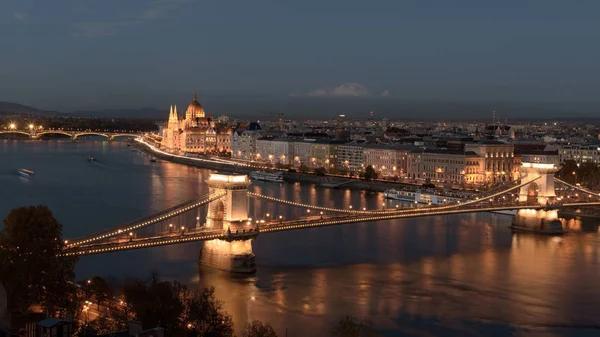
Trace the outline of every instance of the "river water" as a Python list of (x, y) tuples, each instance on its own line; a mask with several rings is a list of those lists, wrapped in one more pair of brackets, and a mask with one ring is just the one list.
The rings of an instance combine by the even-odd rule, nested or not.
[[(597, 225), (577, 222), (569, 225), (584, 229), (561, 239), (510, 234), (510, 216), (487, 213), (429, 217), (347, 225), (260, 235), (253, 244), (257, 263), (257, 274), (247, 277), (237, 277), (197, 265), (201, 243), (188, 244), (82, 257), (76, 267), (77, 279), (98, 275), (109, 278), (148, 277), (154, 270), (167, 279), (176, 279), (192, 287), (213, 285), (239, 330), (246, 321), (258, 319), (272, 324), (280, 336), (327, 336), (332, 325), (346, 314), (369, 319), (383, 336), (597, 336), (600, 332), (600, 316), (596, 314), (600, 304), (600, 239)], [(119, 224), (194, 198), (208, 190), (204, 181), (209, 171), (162, 161), (151, 163), (148, 156), (119, 142), (23, 141), (0, 140), (0, 214), (2, 218), (13, 208), (26, 205), (43, 204), (49, 206), (57, 219), (64, 224), (64, 237), (74, 237)], [(255, 192), (300, 202), (338, 207), (382, 207), (382, 194), (357, 191), (322, 189), (313, 185), (257, 183), (249, 188)], [(281, 215), (288, 217), (303, 216), (303, 211), (251, 200), (252, 217), (256, 219)], [(15, 172), (19, 167), (36, 171), (34, 179), (20, 178)], [(87, 162), (89, 154), (97, 158), (97, 162)], [(385, 207), (395, 207), (388, 200)]]

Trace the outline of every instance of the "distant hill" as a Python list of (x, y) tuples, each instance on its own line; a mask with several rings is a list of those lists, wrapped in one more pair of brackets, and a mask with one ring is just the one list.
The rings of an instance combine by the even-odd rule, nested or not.
[(76, 111), (69, 114), (73, 115), (89, 117), (112, 118), (140, 119), (166, 120), (168, 117), (169, 112), (164, 110), (153, 108), (145, 107), (147, 108), (131, 109), (125, 109), (103, 110), (96, 110)]
[(54, 111), (50, 111), (42, 110), (32, 107), (16, 103), (8, 102), (0, 102), (0, 115), (27, 115), (44, 116), (48, 116), (63, 115), (65, 114)]

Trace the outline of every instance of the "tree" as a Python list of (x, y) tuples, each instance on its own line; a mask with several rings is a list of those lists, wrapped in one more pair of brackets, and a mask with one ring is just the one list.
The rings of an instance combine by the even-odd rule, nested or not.
[(560, 170), (557, 173), (558, 177), (566, 181), (574, 184), (577, 183), (577, 172), (579, 169), (578, 165), (577, 165), (576, 161), (572, 160), (567, 160), (562, 163)]
[(131, 309), (136, 319), (141, 322), (142, 326), (154, 326), (158, 325), (165, 329), (168, 335), (176, 335), (182, 328), (182, 323), (181, 318), (185, 309), (184, 297), (187, 292), (187, 288), (179, 283), (175, 282), (161, 281), (157, 275), (153, 274), (151, 278), (148, 282), (137, 280), (125, 285), (123, 289), (127, 304)]
[(365, 170), (364, 175), (364, 180), (366, 181), (370, 181), (374, 179), (377, 179), (378, 175), (374, 168), (373, 169), (372, 165), (368, 165)]
[(72, 282), (74, 277), (73, 268), (77, 258), (61, 256), (64, 245), (62, 238), (62, 226), (53, 216), (50, 210), (44, 206), (29, 206), (12, 210), (4, 220), (4, 227), (0, 235), (0, 280), (4, 285), (6, 289), (10, 308), (24, 314), (32, 304), (41, 304), (48, 314), (52, 316), (57, 312), (72, 309), (77, 300), (76, 289)]
[(97, 302), (98, 308), (102, 302), (108, 302), (109, 306), (112, 301), (108, 301), (113, 298), (113, 293), (111, 288), (106, 280), (99, 276), (92, 277), (88, 286), (90, 291), (95, 297)]
[(256, 320), (250, 323), (247, 323), (244, 331), (241, 337), (278, 337), (270, 324), (261, 322)]
[(324, 176), (327, 172), (327, 170), (323, 167), (318, 167), (320, 168), (316, 168), (314, 172), (317, 176)]
[(186, 309), (184, 322), (187, 328), (196, 333), (200, 337), (234, 337), (234, 331), (232, 318), (223, 310), (222, 302), (216, 299), (214, 295), (214, 287), (205, 288), (201, 291), (194, 291), (186, 301)]
[(309, 172), (309, 168), (305, 164), (301, 164), (299, 168), (299, 171), (303, 173), (307, 173)]
[(357, 320), (350, 316), (346, 316), (337, 323), (331, 331), (331, 336), (348, 337), (365, 337), (378, 336), (372, 328), (372, 322), (365, 320)]

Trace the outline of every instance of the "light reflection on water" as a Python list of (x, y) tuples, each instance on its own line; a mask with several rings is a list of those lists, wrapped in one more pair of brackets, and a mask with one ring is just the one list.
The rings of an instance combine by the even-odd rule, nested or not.
[[(81, 258), (77, 266), (77, 277), (84, 278), (93, 275), (128, 277), (147, 277), (154, 269), (166, 278), (177, 279), (192, 286), (214, 285), (217, 293), (239, 328), (247, 321), (257, 319), (270, 322), (280, 335), (297, 336), (325, 335), (333, 322), (345, 315), (367, 317), (386, 335), (395, 336), (401, 331), (419, 336), (453, 334), (463, 336), (593, 335), (600, 321), (595, 313), (600, 304), (600, 294), (597, 283), (600, 278), (598, 225), (579, 220), (568, 221), (566, 226), (585, 231), (558, 239), (511, 234), (508, 228), (510, 217), (492, 214), (465, 214), (348, 225), (260, 235), (253, 244), (258, 266), (257, 274), (249, 277), (233, 277), (226, 273), (197, 266), (201, 243), (194, 243)], [(72, 237), (131, 220), (185, 201), (207, 192), (205, 182), (208, 171), (165, 162), (151, 163), (148, 157), (120, 143), (94, 142), (24, 142), (0, 141), (0, 214), (7, 214), (11, 208), (31, 204), (47, 204), (64, 225), (66, 235)], [(381, 195), (349, 190), (325, 190), (309, 185), (260, 183), (250, 187), (254, 192), (327, 206), (380, 208), (384, 201)], [(281, 215), (287, 218), (305, 216), (305, 211), (257, 200), (250, 200), (251, 216), (256, 219)], [(15, 175), (16, 168), (28, 168), (36, 171), (35, 179), (22, 179)], [(196, 214), (171, 220), (177, 225), (195, 225)], [(88, 154), (97, 157), (98, 163), (87, 163)], [(394, 207), (394, 202), (386, 201), (386, 207)]]

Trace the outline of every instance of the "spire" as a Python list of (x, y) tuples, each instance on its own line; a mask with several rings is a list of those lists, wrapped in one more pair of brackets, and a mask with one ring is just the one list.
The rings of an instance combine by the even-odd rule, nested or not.
[(169, 121), (173, 120), (173, 107), (171, 104), (170, 108), (169, 119)]
[(178, 116), (177, 110), (177, 106), (175, 104), (174, 109), (174, 117), (177, 121), (179, 119)]
[(197, 94), (195, 90), (194, 95), (194, 101), (197, 101)]

